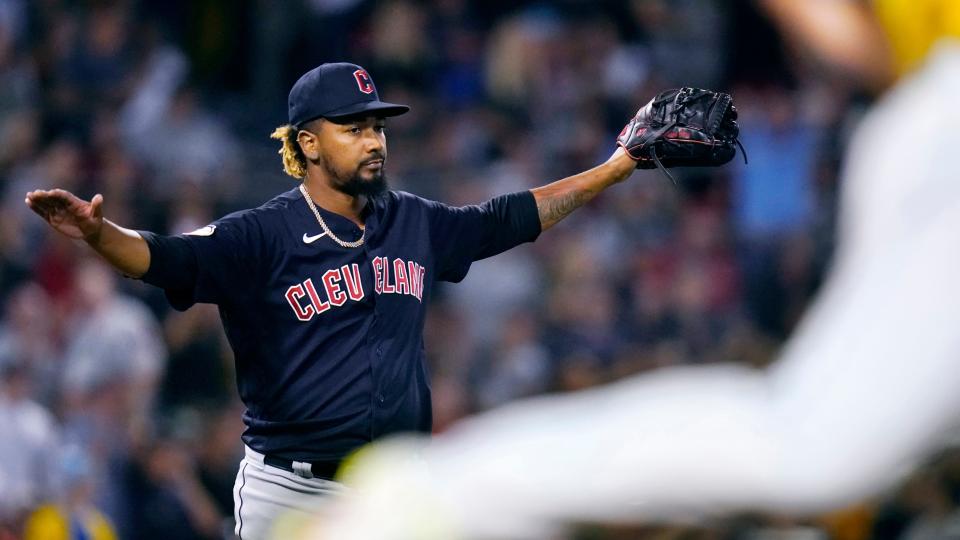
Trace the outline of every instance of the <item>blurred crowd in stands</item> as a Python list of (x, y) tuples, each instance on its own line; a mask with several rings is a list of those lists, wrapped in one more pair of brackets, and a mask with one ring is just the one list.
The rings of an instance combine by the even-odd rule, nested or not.
[[(106, 217), (128, 227), (172, 234), (191, 231), (232, 210), (252, 207), (292, 187), (268, 134), (286, 120), (286, 91), (301, 73), (324, 61), (348, 60), (368, 68), (385, 100), (411, 104), (413, 112), (388, 123), (390, 186), (453, 204), (477, 203), (501, 193), (533, 187), (594, 166), (613, 152), (615, 136), (637, 108), (662, 89), (686, 84), (728, 90), (738, 105), (749, 166), (736, 162), (716, 170), (679, 170), (677, 186), (655, 171), (641, 171), (531, 244), (474, 265), (464, 283), (435, 288), (426, 333), (438, 431), (462, 417), (527, 395), (582, 389), (662, 366), (732, 361), (761, 366), (772, 360), (818, 287), (830, 261), (842, 150), (868, 99), (786, 51), (776, 33), (747, 0), (566, 0), (557, 2), (437, 0), (0, 0), (0, 491), (0, 539), (232, 538), (232, 486), (243, 447), (231, 356), (214, 306), (199, 305), (182, 314), (168, 307), (161, 291), (114, 273), (82, 245), (56, 234), (22, 203), (27, 190), (60, 187), (86, 198), (102, 192)], [(951, 451), (916, 475), (899, 492), (817, 520), (749, 515), (691, 529), (581, 528), (575, 538), (636, 538), (937, 538), (959, 533), (960, 459)]]

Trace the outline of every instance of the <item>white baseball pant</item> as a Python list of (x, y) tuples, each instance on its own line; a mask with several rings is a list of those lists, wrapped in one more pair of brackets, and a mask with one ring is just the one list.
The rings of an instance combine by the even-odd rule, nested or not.
[(235, 532), (241, 540), (265, 540), (289, 537), (288, 531), (294, 529), (315, 514), (318, 507), (331, 496), (343, 493), (347, 489), (339, 482), (318, 478), (307, 478), (286, 470), (265, 464), (264, 455), (245, 446), (245, 457), (241, 460), (234, 488), (234, 502)]

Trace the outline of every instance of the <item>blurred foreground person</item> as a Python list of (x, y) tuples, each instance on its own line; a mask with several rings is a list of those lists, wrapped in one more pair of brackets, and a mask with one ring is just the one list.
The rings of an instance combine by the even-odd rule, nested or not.
[(670, 369), (571, 395), (545, 397), (519, 402), (462, 423), (429, 443), (417, 440), (394, 441), (362, 452), (341, 476), (358, 489), (319, 518), (309, 538), (540, 538), (554, 536), (566, 523), (674, 521), (743, 510), (798, 513), (815, 512), (851, 503), (892, 485), (940, 444), (960, 418), (960, 332), (960, 251), (960, 173), (955, 142), (948, 135), (960, 120), (960, 4), (952, 0), (877, 0), (872, 7), (840, 0), (763, 0), (762, 5), (787, 34), (827, 64), (877, 90), (898, 79), (867, 115), (848, 149), (839, 228), (839, 247), (831, 274), (817, 300), (770, 370), (758, 372), (733, 365)]

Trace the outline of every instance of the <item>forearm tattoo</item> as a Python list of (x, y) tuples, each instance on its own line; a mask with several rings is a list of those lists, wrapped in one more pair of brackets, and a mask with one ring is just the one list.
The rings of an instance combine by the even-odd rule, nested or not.
[(560, 190), (556, 193), (542, 192), (542, 196), (537, 198), (537, 203), (542, 230), (545, 230), (558, 222), (577, 208), (581, 206), (591, 198), (593, 194), (584, 189), (566, 189)]

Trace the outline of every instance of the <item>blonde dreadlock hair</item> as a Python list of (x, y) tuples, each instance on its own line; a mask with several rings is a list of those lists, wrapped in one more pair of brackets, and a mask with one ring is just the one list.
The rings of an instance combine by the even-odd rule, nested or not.
[(306, 176), (307, 170), (307, 160), (297, 140), (298, 130), (292, 125), (288, 124), (276, 128), (270, 137), (282, 141), (282, 146), (278, 153), (282, 156), (282, 160), (285, 172), (292, 177), (302, 179)]

